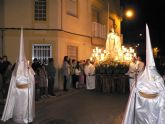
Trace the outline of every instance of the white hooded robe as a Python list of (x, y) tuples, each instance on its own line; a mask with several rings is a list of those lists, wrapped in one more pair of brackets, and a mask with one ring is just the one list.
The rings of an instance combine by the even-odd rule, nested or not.
[(17, 123), (25, 123), (32, 122), (35, 115), (34, 112), (34, 87), (35, 83), (34, 76), (34, 72), (32, 68), (30, 67), (28, 62), (26, 59), (24, 52), (23, 32), (23, 30), (21, 30), (20, 47), (19, 59), (16, 65), (12, 74), (7, 98), (3, 113), (1, 120), (5, 122), (11, 118)]
[(146, 65), (145, 69), (143, 73), (137, 77), (137, 81), (138, 82), (134, 83), (134, 86), (130, 94), (127, 106), (124, 117), (122, 123), (123, 124), (165, 124), (165, 89), (164, 82), (163, 78), (159, 75), (156, 69), (151, 46), (149, 32), (148, 26), (146, 26)]

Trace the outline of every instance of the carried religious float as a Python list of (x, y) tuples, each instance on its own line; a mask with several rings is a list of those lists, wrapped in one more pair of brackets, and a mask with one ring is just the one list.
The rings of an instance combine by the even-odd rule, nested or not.
[(129, 67), (129, 63), (131, 62), (132, 57), (136, 57), (136, 55), (135, 50), (131, 47), (127, 48), (121, 44), (120, 36), (116, 33), (115, 32), (113, 28), (112, 31), (112, 32), (107, 35), (106, 45), (106, 49), (104, 50), (98, 47), (94, 48), (93, 51), (92, 55), (90, 59), (96, 63), (96, 90), (99, 91), (106, 93), (112, 93), (118, 91), (116, 92), (126, 93), (128, 90), (129, 92), (128, 86), (129, 84), (128, 83), (129, 77), (124, 73), (127, 73)]

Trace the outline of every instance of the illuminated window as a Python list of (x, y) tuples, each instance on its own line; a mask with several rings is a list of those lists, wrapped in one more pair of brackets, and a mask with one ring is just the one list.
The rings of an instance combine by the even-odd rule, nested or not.
[(76, 46), (67, 46), (67, 55), (72, 59), (73, 59), (77, 60), (78, 58), (78, 47)]
[(47, 7), (46, 6), (46, 0), (34, 0), (34, 7), (35, 5), (34, 14), (34, 19), (37, 21), (46, 21), (47, 20), (46, 11)]
[(67, 14), (73, 16), (78, 17), (78, 0), (67, 0)]
[(32, 49), (32, 59), (33, 61), (35, 57), (36, 58), (42, 63), (48, 64), (46, 63), (48, 63), (48, 59), (51, 58), (52, 58), (52, 45), (48, 44), (33, 44)]

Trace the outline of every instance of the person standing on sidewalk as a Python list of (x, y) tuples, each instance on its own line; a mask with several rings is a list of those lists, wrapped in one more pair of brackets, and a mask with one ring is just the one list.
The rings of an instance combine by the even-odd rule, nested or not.
[(63, 65), (63, 69), (64, 83), (64, 91), (68, 91), (67, 86), (70, 81), (70, 77), (69, 79), (70, 75), (70, 71), (69, 58), (68, 56), (64, 56)]
[(46, 68), (46, 69), (48, 76), (48, 94), (52, 95), (50, 96), (55, 96), (54, 90), (54, 86), (55, 80), (56, 69), (54, 65), (54, 61), (53, 58), (49, 58), (48, 64)]
[(86, 75), (86, 89), (89, 90), (94, 90), (95, 88), (95, 69), (94, 62), (91, 63), (89, 58), (88, 60), (87, 58), (86, 64), (84, 70), (84, 71)]

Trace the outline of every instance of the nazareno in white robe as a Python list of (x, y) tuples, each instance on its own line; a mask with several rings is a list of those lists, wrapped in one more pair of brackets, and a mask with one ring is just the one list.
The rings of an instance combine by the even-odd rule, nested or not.
[(159, 75), (156, 69), (151, 46), (150, 40), (148, 27), (146, 25), (146, 66), (144, 71), (137, 79), (136, 86), (134, 82), (134, 84), (133, 88), (130, 94), (127, 106), (124, 117), (122, 123), (123, 124), (165, 124), (165, 89), (164, 82), (163, 78)]
[(34, 96), (34, 85), (35, 87), (34, 73), (33, 69), (30, 67), (25, 57), (24, 53), (23, 38), (22, 38), (23, 33), (21, 31), (21, 37), (20, 50), (19, 61), (17, 62), (13, 72), (12, 75), (9, 88), (8, 94), (6, 102), (1, 120), (5, 122), (11, 118), (17, 123), (25, 123), (32, 122), (35, 115)]

